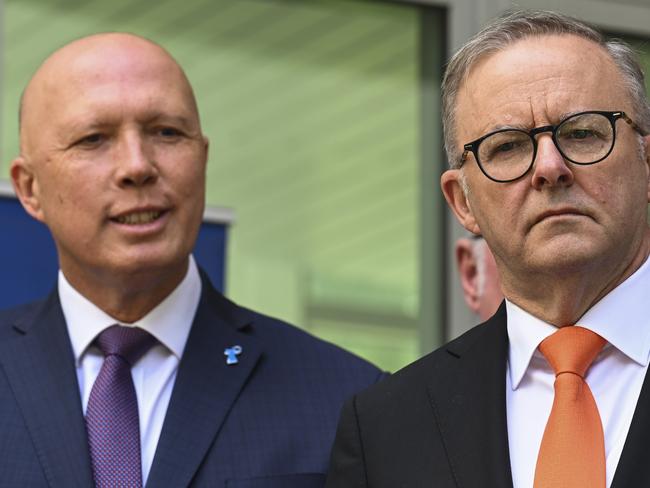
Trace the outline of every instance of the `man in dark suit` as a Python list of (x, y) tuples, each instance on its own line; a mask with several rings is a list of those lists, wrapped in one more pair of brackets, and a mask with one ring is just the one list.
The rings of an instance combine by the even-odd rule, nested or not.
[(11, 175), (17, 195), (28, 213), (48, 226), (56, 243), (60, 267), (58, 286), (46, 300), (0, 314), (0, 486), (13, 487), (216, 487), (260, 488), (323, 487), (338, 414), (344, 398), (378, 380), (381, 373), (372, 365), (289, 325), (235, 305), (213, 289), (190, 255), (202, 219), (208, 142), (202, 133), (193, 92), (180, 66), (159, 45), (130, 34), (101, 34), (77, 40), (56, 51), (41, 65), (25, 89), (21, 105), (21, 154), (12, 162)]
[(326, 487), (413, 488), (417, 487), (614, 488), (650, 486), (650, 465), (647, 460), (650, 425), (650, 380), (647, 373), (650, 350), (650, 318), (647, 312), (650, 286), (650, 234), (646, 217), (650, 191), (650, 113), (642, 71), (632, 50), (622, 42), (605, 40), (598, 32), (576, 20), (550, 12), (513, 12), (491, 23), (464, 46), (449, 62), (443, 84), (443, 113), (446, 147), (451, 167), (441, 178), (443, 192), (456, 217), (469, 232), (483, 235), (494, 254), (506, 299), (492, 319), (350, 400), (343, 409)]

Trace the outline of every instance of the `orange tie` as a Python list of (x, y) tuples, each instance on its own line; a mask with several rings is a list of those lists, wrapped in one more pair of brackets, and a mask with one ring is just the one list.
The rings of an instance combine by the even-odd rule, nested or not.
[(604, 436), (599, 412), (589, 386), (584, 380), (585, 373), (606, 342), (603, 338), (591, 331), (578, 326), (568, 326), (562, 328), (541, 342), (539, 348), (556, 373), (554, 401), (541, 444), (536, 466), (534, 488), (606, 488)]

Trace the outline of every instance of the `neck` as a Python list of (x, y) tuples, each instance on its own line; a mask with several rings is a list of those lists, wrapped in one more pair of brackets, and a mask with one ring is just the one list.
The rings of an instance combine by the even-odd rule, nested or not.
[(172, 269), (137, 271), (123, 274), (113, 273), (84, 274), (79, 275), (61, 267), (64, 275), (68, 281), (77, 291), (103, 311), (121, 323), (133, 323), (139, 320), (152, 310), (174, 291), (184, 278), (188, 269), (188, 260), (181, 266), (177, 266)]
[(504, 294), (509, 300), (528, 312), (546, 322), (560, 327), (575, 324), (588, 310), (640, 268), (650, 254), (650, 232), (646, 230), (644, 237), (635, 254), (624, 263), (611, 263), (594, 260), (579, 270), (558, 270), (529, 272), (519, 277), (507, 272), (501, 274), (503, 280), (502, 285)]

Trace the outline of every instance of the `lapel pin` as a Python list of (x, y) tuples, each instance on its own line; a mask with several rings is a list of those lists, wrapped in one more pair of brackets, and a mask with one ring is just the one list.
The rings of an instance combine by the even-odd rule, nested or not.
[(239, 345), (235, 345), (225, 349), (224, 354), (226, 357), (226, 364), (229, 365), (237, 364), (239, 361), (237, 356), (242, 353), (242, 347)]

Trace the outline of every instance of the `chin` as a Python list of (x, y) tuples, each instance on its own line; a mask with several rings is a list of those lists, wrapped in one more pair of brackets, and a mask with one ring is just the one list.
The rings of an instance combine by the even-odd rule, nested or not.
[(129, 255), (113, 261), (109, 265), (109, 270), (116, 274), (122, 274), (131, 275), (135, 277), (139, 275), (147, 275), (152, 273), (159, 274), (164, 274), (166, 271), (173, 274), (187, 265), (189, 254), (176, 255), (149, 253), (143, 253), (136, 255)]
[(547, 234), (538, 236), (534, 239), (528, 239), (525, 246), (526, 253), (531, 261), (542, 263), (560, 263), (567, 264), (574, 261), (582, 261), (598, 254), (599, 243), (594, 241), (594, 236), (583, 233), (570, 232), (572, 233), (558, 233), (551, 235)]
[(604, 256), (602, 252), (598, 252), (594, 247), (582, 243), (575, 245), (567, 245), (559, 247), (555, 249), (546, 249), (543, 256), (538, 256), (536, 269), (551, 271), (559, 275), (580, 273), (586, 270), (590, 267), (599, 266)]

